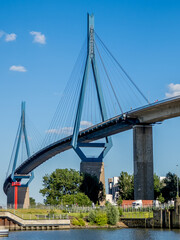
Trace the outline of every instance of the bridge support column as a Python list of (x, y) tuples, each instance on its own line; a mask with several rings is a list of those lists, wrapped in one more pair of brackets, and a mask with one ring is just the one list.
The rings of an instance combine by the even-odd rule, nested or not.
[[(103, 184), (104, 190), (104, 194), (105, 192), (105, 180), (104, 167), (104, 163), (102, 162), (83, 162), (83, 160), (80, 164), (80, 172), (83, 173), (87, 173), (93, 176), (93, 175), (97, 177)], [(105, 200), (104, 200), (100, 202), (100, 205), (103, 206), (105, 205)]]
[(140, 199), (145, 200), (153, 200), (154, 198), (154, 190), (153, 169), (153, 147), (152, 130), (152, 126), (148, 125), (135, 125), (133, 129), (133, 135), (134, 167), (134, 199), (136, 200)]
[[(17, 195), (18, 193), (17, 200), (17, 208), (28, 208), (29, 206), (29, 187), (18, 187), (18, 191)], [(15, 187), (11, 186), (8, 190), (7, 195), (7, 207), (12, 208), (14, 208), (15, 202)]]
[(91, 175), (95, 175), (99, 180), (100, 181), (103, 183), (104, 187), (105, 190), (105, 180), (104, 167), (104, 163), (102, 162), (83, 162), (83, 160), (80, 164), (80, 172), (83, 173), (87, 173)]

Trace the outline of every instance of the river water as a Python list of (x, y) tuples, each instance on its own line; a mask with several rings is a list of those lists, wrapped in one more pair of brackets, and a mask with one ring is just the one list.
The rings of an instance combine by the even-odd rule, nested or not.
[(132, 229), (129, 228), (125, 229), (115, 229), (111, 230), (93, 229), (85, 229), (67, 230), (45, 231), (26, 231), (10, 232), (9, 237), (5, 237), (1, 239), (16, 240), (62, 240), (115, 240), (168, 240), (180, 240), (180, 230), (166, 230), (138, 229)]

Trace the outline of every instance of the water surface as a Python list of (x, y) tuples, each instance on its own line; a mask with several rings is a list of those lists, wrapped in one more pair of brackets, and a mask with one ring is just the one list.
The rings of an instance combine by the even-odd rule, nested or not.
[(10, 232), (9, 237), (1, 238), (4, 240), (4, 239), (13, 240), (51, 240), (49, 239), (56, 240), (96, 240), (131, 240), (180, 240), (180, 230), (168, 230), (136, 229), (115, 229), (111, 230), (93, 229), (78, 229), (74, 230), (73, 229), (69, 230), (65, 230), (47, 231), (26, 231)]

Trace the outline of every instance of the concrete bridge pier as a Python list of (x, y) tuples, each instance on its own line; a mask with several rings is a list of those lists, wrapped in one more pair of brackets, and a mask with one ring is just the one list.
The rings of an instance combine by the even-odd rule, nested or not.
[(153, 169), (153, 145), (152, 130), (152, 126), (150, 125), (137, 125), (133, 127), (133, 141), (134, 163), (134, 199), (136, 200), (140, 199), (145, 200), (153, 200), (154, 198), (154, 190)]
[[(17, 208), (28, 208), (29, 206), (29, 187), (20, 187), (22, 186), (18, 187), (17, 202)], [(15, 187), (11, 186), (8, 190), (7, 195), (7, 207), (10, 208), (14, 208), (15, 204)]]
[(80, 164), (80, 172), (85, 173), (87, 173), (91, 175), (95, 175), (99, 180), (100, 181), (103, 183), (104, 187), (105, 190), (105, 181), (104, 166), (104, 162), (86, 162), (82, 161)]

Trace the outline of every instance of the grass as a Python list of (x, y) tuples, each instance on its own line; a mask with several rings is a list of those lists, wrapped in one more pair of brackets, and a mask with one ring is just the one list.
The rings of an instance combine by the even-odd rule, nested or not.
[[(40, 209), (33, 208), (29, 209), (16, 209), (18, 210), (11, 209), (7, 210), (23, 219), (27, 220), (34, 219), (34, 220), (41, 219), (59, 219), (60, 217), (63, 218), (67, 218), (68, 215), (71, 218), (84, 218), (88, 217), (89, 213), (63, 213), (63, 211), (59, 209), (50, 210), (46, 209)], [(122, 218), (151, 218), (153, 217), (153, 213), (152, 211), (148, 212), (141, 212), (137, 211), (135, 212), (123, 212)], [(8, 211), (2, 209), (0, 211)]]
[[(88, 213), (68, 213), (68, 216), (79, 218), (78, 217), (83, 217), (84, 218), (88, 216), (90, 214)], [(80, 216), (80, 215), (81, 215), (82, 216)]]
[[(1, 209), (0, 211), (8, 211), (23, 219), (27, 220), (34, 219), (34, 220), (41, 219), (59, 219), (60, 217), (63, 218), (67, 218), (67, 216), (72, 217), (79, 218), (79, 217), (83, 218), (87, 217), (89, 213), (63, 213), (63, 211), (59, 209), (55, 209), (53, 210), (30, 208), (32, 209), (19, 209), (15, 210), (13, 209), (5, 210)], [(54, 215), (52, 212), (50, 211), (54, 211)], [(49, 215), (50, 213), (50, 217)]]
[(123, 215), (120, 217), (124, 218), (122, 217), (129, 218), (153, 218), (153, 212), (152, 211), (148, 212), (140, 212), (136, 211), (138, 212), (123, 212)]
[[(42, 209), (37, 209), (33, 208), (31, 209), (16, 209), (18, 210), (10, 209), (8, 211), (10, 212), (23, 219), (27, 220), (34, 219), (32, 220), (43, 219), (52, 219), (57, 218), (59, 219), (61, 215), (61, 218), (65, 217), (67, 214), (62, 213), (62, 210), (56, 209), (58, 210), (54, 210), (54, 214), (52, 214), (52, 210)], [(0, 210), (1, 211), (7, 211), (7, 210)], [(49, 215), (50, 213), (50, 217)]]

